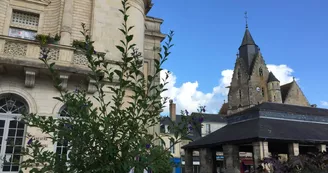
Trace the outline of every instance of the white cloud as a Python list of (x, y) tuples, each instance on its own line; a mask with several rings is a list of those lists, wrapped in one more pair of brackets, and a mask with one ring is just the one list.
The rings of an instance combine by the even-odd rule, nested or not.
[(328, 107), (328, 101), (321, 101), (321, 105), (324, 107)]
[[(294, 72), (293, 69), (292, 69), (286, 65), (282, 64), (283, 65), (278, 65), (268, 64), (267, 66), (269, 71), (271, 71), (277, 78), (279, 80), (281, 85), (291, 82), (293, 79), (292, 73)], [(298, 80), (297, 78), (296, 80)]]
[[(171, 73), (167, 81), (170, 82), (165, 86), (168, 90), (161, 95), (164, 97), (169, 97), (169, 99), (173, 99), (177, 105), (176, 109), (178, 114), (182, 110), (186, 109), (190, 112), (196, 112), (198, 107), (205, 105), (207, 112), (212, 113), (217, 113), (221, 107), (223, 100), (227, 100), (227, 95), (229, 90), (226, 87), (230, 85), (231, 79), (233, 74), (233, 70), (227, 69), (222, 71), (218, 81), (218, 85), (213, 87), (212, 92), (205, 93), (199, 90), (198, 85), (199, 87), (198, 81), (190, 82), (185, 82), (180, 86), (176, 86), (177, 76), (174, 75), (174, 73)], [(293, 75), (292, 77), (293, 70), (286, 65), (276, 65), (270, 64), (267, 65), (268, 69), (274, 73), (276, 77), (280, 80), (281, 84), (285, 84), (293, 80)], [(166, 115), (168, 114), (168, 103), (167, 103), (163, 113)], [(167, 71), (167, 70), (163, 70), (161, 74), (162, 79)], [(217, 80), (216, 78), (212, 80)]]

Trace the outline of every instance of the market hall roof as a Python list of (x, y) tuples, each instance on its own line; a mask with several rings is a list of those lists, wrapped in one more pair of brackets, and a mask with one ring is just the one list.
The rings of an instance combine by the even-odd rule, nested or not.
[(184, 146), (181, 148), (190, 148), (194, 149), (201, 148), (213, 148), (222, 146), (224, 144), (238, 144), (261, 140), (270, 141), (290, 142), (309, 143), (323, 143), (328, 144), (328, 109), (283, 104), (266, 102), (227, 117), (228, 124), (224, 127), (206, 136)]

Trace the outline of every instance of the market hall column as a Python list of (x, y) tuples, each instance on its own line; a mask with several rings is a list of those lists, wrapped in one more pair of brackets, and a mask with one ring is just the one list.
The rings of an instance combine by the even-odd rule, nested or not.
[(193, 173), (193, 150), (191, 149), (185, 149), (185, 154), (184, 158), (185, 162), (185, 173)]
[(240, 173), (240, 168), (239, 151), (239, 147), (236, 145), (224, 145), (223, 147), (224, 161), (224, 165), (225, 173)]
[(212, 149), (208, 148), (201, 148), (199, 152), (200, 154), (200, 173), (216, 173), (217, 168), (216, 167), (216, 151)]

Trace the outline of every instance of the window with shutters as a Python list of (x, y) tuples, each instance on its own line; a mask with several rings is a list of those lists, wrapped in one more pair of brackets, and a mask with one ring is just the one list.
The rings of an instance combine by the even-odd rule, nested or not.
[(17, 10), (13, 10), (12, 15), (9, 31), (9, 36), (14, 37), (32, 40), (34, 40), (36, 35), (37, 35), (37, 32), (39, 24), (39, 14), (38, 14), (27, 12)]

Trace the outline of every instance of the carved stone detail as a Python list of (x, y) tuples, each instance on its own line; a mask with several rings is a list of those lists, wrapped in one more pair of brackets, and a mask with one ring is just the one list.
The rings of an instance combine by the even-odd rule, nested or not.
[(51, 60), (58, 60), (59, 58), (59, 49), (54, 48), (50, 48), (50, 51), (48, 55), (48, 59)]
[(74, 53), (73, 60), (73, 64), (82, 65), (86, 66), (88, 65), (88, 61), (86, 57), (83, 53), (84, 52), (76, 51)]
[(25, 0), (23, 1), (27, 1), (35, 3), (42, 5), (48, 6), (51, 2), (51, 0)]
[(4, 53), (5, 55), (14, 56), (26, 56), (27, 48), (27, 44), (20, 43), (14, 42), (10, 42), (6, 41), (4, 48)]
[(91, 94), (94, 94), (96, 91), (97, 90), (95, 85), (96, 81), (91, 79), (89, 81), (88, 88), (87, 92)]
[(69, 74), (66, 74), (62, 73), (61, 75), (60, 73), (60, 78), (62, 82), (61, 81), (60, 87), (61, 85), (62, 89), (66, 89), (67, 87), (68, 82)]
[(71, 34), (72, 32), (72, 28), (68, 26), (62, 26), (61, 31), (62, 32), (67, 32)]
[(25, 74), (25, 86), (29, 88), (33, 88), (35, 84), (35, 76), (37, 75), (38, 71), (37, 69), (29, 68), (24, 68)]

